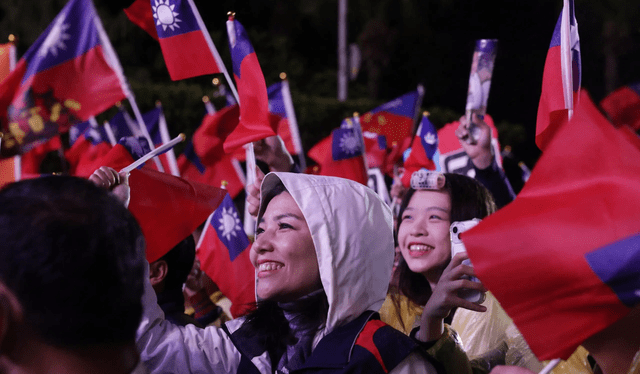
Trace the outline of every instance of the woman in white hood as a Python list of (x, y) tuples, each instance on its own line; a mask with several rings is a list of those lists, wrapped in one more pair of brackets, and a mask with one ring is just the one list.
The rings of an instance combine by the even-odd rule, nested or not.
[(431, 361), (410, 338), (379, 321), (377, 311), (384, 301), (391, 273), (394, 253), (391, 211), (375, 192), (363, 185), (341, 178), (288, 173), (270, 173), (263, 179), (255, 242), (251, 249), (251, 260), (256, 268), (256, 294), (259, 306), (249, 316), (227, 322), (222, 328), (179, 327), (166, 322), (148, 284), (143, 301), (145, 310), (137, 336), (137, 344), (148, 370), (153, 373), (380, 373), (437, 373)]

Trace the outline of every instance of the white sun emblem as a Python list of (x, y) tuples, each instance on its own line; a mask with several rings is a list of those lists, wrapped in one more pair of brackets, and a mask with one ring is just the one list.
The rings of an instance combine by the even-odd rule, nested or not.
[(45, 57), (50, 51), (53, 55), (57, 57), (58, 53), (58, 49), (64, 50), (66, 49), (65, 40), (72, 38), (70, 35), (66, 33), (70, 26), (64, 23), (65, 19), (65, 16), (61, 16), (57, 18), (54, 25), (45, 39), (40, 48), (39, 53), (40, 56)]
[(222, 236), (224, 236), (228, 242), (232, 236), (237, 236), (236, 232), (241, 230), (240, 221), (238, 217), (236, 212), (231, 208), (223, 208), (222, 214), (222, 218), (219, 219), (220, 226), (218, 228), (219, 231), (222, 231)]
[(424, 140), (427, 144), (432, 145), (434, 145), (435, 144), (437, 140), (435, 135), (433, 133), (429, 132), (424, 136)]
[(159, 26), (161, 25), (165, 32), (168, 26), (173, 32), (175, 28), (181, 28), (177, 23), (182, 21), (177, 18), (180, 13), (174, 12), (175, 4), (170, 4), (170, 0), (155, 0), (155, 6), (152, 6), (153, 12), (153, 16), (156, 20), (156, 25)]
[(346, 133), (341, 137), (340, 142), (340, 146), (344, 153), (353, 154), (357, 152), (359, 149), (359, 142), (355, 135), (356, 134), (350, 133)]

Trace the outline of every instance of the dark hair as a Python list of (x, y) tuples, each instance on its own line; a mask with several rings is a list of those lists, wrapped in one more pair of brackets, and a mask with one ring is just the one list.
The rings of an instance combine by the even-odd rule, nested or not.
[[(474, 179), (461, 174), (445, 173), (445, 183), (443, 190), (447, 192), (451, 201), (451, 211), (450, 218), (451, 222), (469, 220), (475, 218), (482, 219), (496, 211), (496, 205), (491, 194), (481, 183)], [(406, 296), (413, 302), (419, 305), (425, 305), (431, 295), (431, 288), (426, 278), (422, 275), (411, 271), (403, 257), (401, 256), (397, 269), (399, 282), (398, 287), (400, 292)], [(399, 210), (395, 233), (396, 241), (402, 215), (416, 190), (410, 188), (405, 195)]]
[(45, 341), (55, 346), (69, 348), (91, 345), (127, 343), (133, 341), (142, 313), (141, 298), (143, 291), (145, 242), (139, 226), (131, 214), (115, 196), (84, 179), (65, 176), (50, 176), (13, 183), (0, 191), (0, 237), (3, 243), (0, 252), (0, 279), (17, 297), (24, 309), (26, 323)]
[(181, 290), (193, 266), (195, 259), (195, 241), (192, 235), (190, 235), (179, 243), (157, 261), (164, 260), (167, 264), (168, 269), (167, 274), (164, 279), (164, 286), (166, 291), (173, 290)]

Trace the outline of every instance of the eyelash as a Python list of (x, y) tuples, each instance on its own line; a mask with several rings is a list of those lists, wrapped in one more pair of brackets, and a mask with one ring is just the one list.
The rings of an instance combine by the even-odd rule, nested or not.
[[(278, 223), (278, 228), (281, 229), (293, 229), (293, 226), (289, 224), (280, 222), (282, 223)], [(263, 228), (259, 227), (256, 229), (255, 236), (256, 238), (257, 236), (265, 231)]]

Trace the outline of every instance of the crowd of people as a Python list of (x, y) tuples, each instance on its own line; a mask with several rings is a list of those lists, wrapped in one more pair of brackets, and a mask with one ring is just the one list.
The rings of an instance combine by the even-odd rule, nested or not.
[[(196, 241), (190, 235), (152, 264), (145, 261), (145, 241), (141, 229), (127, 208), (130, 198), (128, 175), (103, 166), (87, 180), (65, 176), (47, 176), (13, 183), (0, 190), (0, 233), (3, 243), (0, 253), (0, 373), (475, 373), (529, 373), (541, 371), (548, 363), (538, 361), (510, 317), (476, 276), (465, 252), (452, 256), (452, 223), (486, 218), (515, 199), (515, 193), (491, 151), (489, 127), (479, 115), (470, 119), (479, 130), (477, 140), (468, 142), (469, 121), (462, 117), (456, 135), (476, 170), (475, 178), (449, 172), (438, 175), (443, 184), (404, 187), (396, 183), (392, 189), (393, 199), (401, 204), (396, 217), (390, 206), (369, 187), (347, 179), (301, 173), (279, 141), (256, 143), (256, 156), (271, 170), (265, 175), (258, 169), (255, 183), (247, 186), (247, 210), (258, 222), (249, 258), (254, 268), (256, 303), (249, 314), (233, 319), (209, 297), (213, 290), (204, 285), (195, 252)], [(555, 369), (554, 373), (640, 373), (640, 309), (636, 304), (626, 317), (587, 339), (571, 357)], [(463, 291), (475, 291), (480, 300), (464, 298)], [(185, 294), (191, 305), (192, 315), (185, 314)]]

